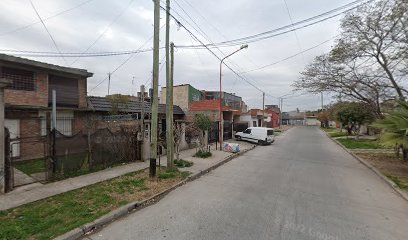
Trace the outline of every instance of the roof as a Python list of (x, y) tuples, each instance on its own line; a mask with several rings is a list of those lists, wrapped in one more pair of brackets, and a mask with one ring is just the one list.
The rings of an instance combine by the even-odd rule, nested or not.
[(3, 61), (18, 64), (26, 65), (39, 68), (50, 70), (54, 70), (54, 71), (67, 73), (81, 76), (85, 77), (89, 77), (93, 76), (93, 73), (89, 72), (88, 71), (84, 69), (65, 67), (57, 65), (41, 62), (29, 59), (13, 56), (12, 55), (0, 54), (0, 61)]
[[(202, 100), (200, 101), (194, 101), (190, 103), (190, 106), (189, 111), (219, 111), (219, 104), (220, 104), (219, 100)], [(238, 111), (229, 106), (222, 106), (222, 111)]]
[[(111, 102), (105, 97), (89, 96), (88, 99), (88, 103), (89, 108), (95, 111), (108, 112), (112, 110)], [(141, 112), (141, 105), (142, 105), (140, 101), (132, 100), (130, 100), (129, 104), (118, 104), (118, 111), (121, 112), (132, 113)], [(174, 104), (173, 109), (175, 115), (184, 115), (183, 111), (179, 106), (175, 105)], [(159, 104), (158, 111), (158, 113), (163, 114), (167, 113), (166, 112), (166, 104)], [(145, 102), (144, 105), (144, 109), (146, 113), (150, 113), (151, 111), (151, 106), (150, 102)]]

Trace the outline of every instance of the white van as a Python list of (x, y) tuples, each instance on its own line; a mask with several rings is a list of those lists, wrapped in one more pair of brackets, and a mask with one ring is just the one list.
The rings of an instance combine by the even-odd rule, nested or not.
[(274, 142), (274, 129), (272, 128), (258, 127), (251, 127), (246, 129), (246, 130), (242, 132), (238, 132), (234, 135), (237, 140), (244, 140), (257, 143), (263, 145), (270, 144)]

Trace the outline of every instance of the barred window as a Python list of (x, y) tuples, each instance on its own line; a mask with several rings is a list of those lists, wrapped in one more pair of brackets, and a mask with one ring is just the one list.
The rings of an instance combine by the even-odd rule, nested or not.
[(34, 91), (35, 89), (35, 75), (33, 71), (11, 68), (7, 67), (3, 67), (1, 75), (3, 79), (4, 78), (12, 80), (12, 84), (7, 87), (9, 89), (17, 90)]
[[(74, 112), (57, 112), (56, 121), (56, 129), (62, 134), (68, 136), (72, 136), (72, 128), (74, 116)], [(41, 133), (43, 137), (47, 134), (46, 123), (47, 119), (47, 115), (45, 111), (41, 111), (39, 112), (39, 116), (41, 119)], [(53, 119), (49, 119), (50, 123), (50, 127), (52, 124), (52, 120)], [(51, 118), (51, 114), (50, 117)]]

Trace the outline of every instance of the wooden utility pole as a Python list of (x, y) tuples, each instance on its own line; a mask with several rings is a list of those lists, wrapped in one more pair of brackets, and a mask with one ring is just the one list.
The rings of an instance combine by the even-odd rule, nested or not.
[(159, 33), (160, 27), (160, 4), (159, 0), (154, 0), (154, 29), (153, 52), (153, 89), (151, 109), (152, 116), (151, 121), (151, 135), (150, 154), (149, 177), (156, 177), (156, 170), (157, 146), (158, 122), (158, 99), (159, 65), (159, 37), (160, 31)]
[(169, 51), (170, 37), (170, 0), (166, 0), (166, 41), (165, 45), (166, 49), (166, 144), (167, 146), (166, 150), (167, 160), (167, 168), (173, 168), (174, 164), (174, 147), (173, 124), (173, 83), (172, 79), (173, 71), (170, 67), (170, 60), (173, 67), (173, 43), (172, 46), (172, 55), (170, 59), (170, 55)]
[(145, 97), (144, 95), (145, 91), (145, 87), (146, 86), (142, 85), (140, 87), (140, 93), (141, 109), (141, 139), (142, 143), (141, 152), (141, 159), (144, 163), (145, 158), (144, 154), (145, 138), (145, 127), (144, 122), (145, 116), (144, 105)]
[(110, 86), (111, 78), (111, 74), (109, 71), (108, 76), (108, 97), (110, 93)]
[(263, 116), (262, 123), (262, 127), (265, 127), (264, 120), (265, 122), (265, 92), (263, 92)]
[(283, 117), (283, 98), (280, 98), (280, 125), (279, 125), (281, 129), (282, 127), (282, 123), (283, 125), (282, 121)]
[(321, 92), (321, 110), (323, 113), (324, 105), (323, 96), (323, 92)]

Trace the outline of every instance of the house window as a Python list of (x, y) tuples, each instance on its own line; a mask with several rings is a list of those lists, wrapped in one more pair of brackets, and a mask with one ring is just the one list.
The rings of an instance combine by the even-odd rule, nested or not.
[[(73, 112), (57, 112), (56, 121), (56, 129), (62, 134), (68, 136), (72, 136), (72, 128), (74, 116)], [(47, 114), (44, 110), (39, 112), (39, 116), (41, 119), (41, 135), (44, 136), (47, 134), (47, 125), (46, 127), (47, 121)], [(52, 126), (52, 118), (50, 113), (50, 122), (50, 126)]]
[(253, 121), (253, 127), (257, 127), (257, 121)]
[(35, 89), (35, 79), (34, 77), (35, 75), (33, 71), (30, 71), (19, 69), (4, 67), (3, 66), (1, 75), (3, 79), (4, 78), (12, 80), (12, 84), (7, 87), (9, 89), (17, 90), (34, 91)]

